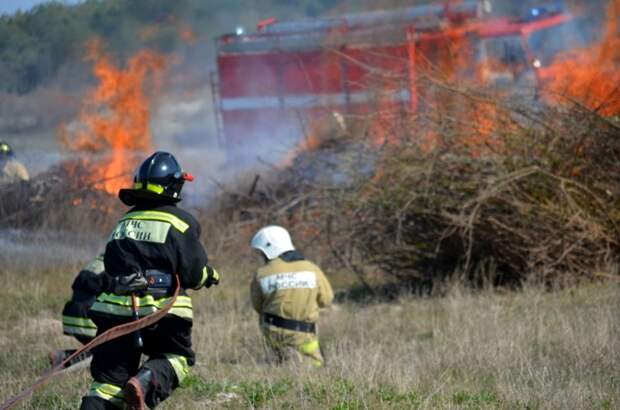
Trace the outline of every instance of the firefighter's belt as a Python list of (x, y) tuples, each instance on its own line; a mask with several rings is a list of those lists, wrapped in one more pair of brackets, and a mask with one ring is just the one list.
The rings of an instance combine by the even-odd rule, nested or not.
[(136, 292), (140, 297), (150, 295), (157, 299), (157, 298), (170, 297), (173, 293), (175, 284), (173, 275), (169, 273), (155, 269), (147, 269), (142, 273), (148, 283), (148, 287), (144, 290)]
[(152, 296), (155, 298), (159, 298), (171, 296), (174, 291), (174, 278), (172, 274), (153, 269), (147, 269), (144, 273), (148, 286), (144, 293)]
[(263, 316), (263, 321), (268, 324), (284, 329), (302, 332), (311, 333), (315, 333), (316, 329), (315, 323), (294, 320), (282, 318), (278, 316), (265, 313)]

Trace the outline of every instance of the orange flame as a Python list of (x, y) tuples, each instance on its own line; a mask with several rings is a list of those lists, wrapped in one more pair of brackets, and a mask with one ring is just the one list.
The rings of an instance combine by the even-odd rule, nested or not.
[(193, 45), (198, 41), (198, 37), (192, 29), (191, 26), (185, 25), (183, 25), (179, 27), (180, 33), (179, 32), (180, 37), (185, 43), (189, 45)]
[(164, 57), (149, 51), (142, 51), (131, 58), (125, 69), (117, 67), (112, 61), (110, 56), (102, 52), (100, 42), (93, 42), (90, 47), (87, 59), (94, 62), (94, 74), (99, 82), (98, 87), (87, 95), (79, 116), (77, 129), (62, 125), (59, 130), (59, 136), (63, 144), (73, 151), (109, 154), (109, 159), (94, 167), (93, 174), (95, 186), (113, 194), (130, 182), (129, 176), (135, 166), (133, 155), (138, 151), (149, 151), (152, 146), (149, 128), (150, 117), (149, 98), (144, 89), (149, 73), (156, 82), (167, 64)]
[(608, 6), (605, 32), (601, 42), (590, 48), (577, 50), (561, 55), (554, 64), (546, 69), (541, 69), (541, 77), (548, 82), (545, 88), (546, 93), (551, 100), (558, 101), (560, 96), (565, 96), (576, 100), (606, 116), (612, 116), (620, 114), (620, 100), (617, 96), (620, 89), (620, 71), (618, 67), (620, 60), (620, 36), (618, 30), (620, 26), (620, 0), (612, 0)]

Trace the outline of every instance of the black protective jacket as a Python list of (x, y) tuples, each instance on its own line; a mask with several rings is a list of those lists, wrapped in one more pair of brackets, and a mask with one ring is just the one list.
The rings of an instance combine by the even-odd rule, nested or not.
[[(141, 203), (129, 211), (117, 224), (111, 234), (105, 250), (104, 263), (108, 283), (103, 286), (108, 290), (98, 297), (91, 309), (91, 316), (96, 315), (130, 317), (132, 313), (130, 296), (117, 295), (111, 292), (113, 288), (111, 284), (115, 276), (123, 276), (138, 272), (145, 272), (152, 269), (179, 276), (181, 289), (198, 289), (217, 281), (217, 273), (209, 267), (207, 255), (200, 241), (200, 225), (189, 213), (170, 204)], [(150, 295), (142, 295), (139, 300), (139, 317), (151, 314), (165, 306), (168, 301), (167, 297), (154, 297)], [(191, 300), (183, 290), (169, 313), (192, 321)]]
[(109, 276), (125, 275), (149, 269), (155, 269), (179, 275), (181, 282), (181, 287), (185, 289), (197, 289), (203, 286), (206, 278), (204, 271), (208, 265), (207, 255), (199, 239), (201, 231), (200, 225), (191, 214), (173, 205), (147, 206), (135, 206), (118, 222), (111, 235), (106, 247), (104, 259), (105, 270)]

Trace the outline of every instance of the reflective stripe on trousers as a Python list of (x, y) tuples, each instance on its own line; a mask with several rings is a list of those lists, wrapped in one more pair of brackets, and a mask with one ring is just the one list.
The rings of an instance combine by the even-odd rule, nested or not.
[(187, 376), (189, 372), (189, 366), (186, 357), (178, 355), (172, 354), (165, 354), (166, 358), (173, 368), (177, 377), (178, 382), (180, 385)]
[(321, 352), (319, 341), (317, 336), (302, 332), (296, 332), (280, 329), (266, 325), (263, 325), (262, 330), (269, 348), (276, 352), (282, 352), (289, 348), (294, 350), (300, 362), (305, 362), (310, 364), (315, 367), (323, 367), (324, 363), (324, 359)]
[[(107, 293), (103, 293), (97, 299), (91, 308), (92, 311), (100, 312), (117, 316), (130, 317), (133, 315), (132, 302), (131, 296), (123, 296)], [(138, 316), (143, 317), (152, 314), (164, 308), (169, 302), (172, 297), (161, 298), (155, 299), (151, 294), (138, 298), (137, 302), (138, 310)], [(173, 306), (168, 313), (182, 318), (191, 320), (193, 319), (192, 302), (190, 296), (178, 296)]]
[(102, 399), (110, 402), (118, 406), (123, 406), (124, 402), (124, 397), (123, 388), (112, 384), (104, 383), (93, 381), (89, 391), (88, 396), (94, 397), (98, 397)]
[(311, 341), (304, 343), (298, 348), (301, 353), (306, 356), (310, 359), (313, 366), (318, 367), (322, 367), (324, 363), (318, 339), (316, 339)]

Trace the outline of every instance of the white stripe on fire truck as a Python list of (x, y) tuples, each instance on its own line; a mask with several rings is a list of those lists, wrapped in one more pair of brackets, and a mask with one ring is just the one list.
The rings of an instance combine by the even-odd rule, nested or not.
[(393, 102), (402, 102), (409, 101), (411, 93), (407, 90), (401, 90), (397, 92), (377, 94), (362, 92), (347, 94), (342, 93), (336, 94), (329, 94), (289, 95), (282, 98), (274, 97), (246, 97), (224, 98), (221, 101), (221, 107), (223, 111), (266, 109), (295, 108), (302, 108), (324, 106), (343, 105), (348, 104), (362, 104), (379, 98)]

